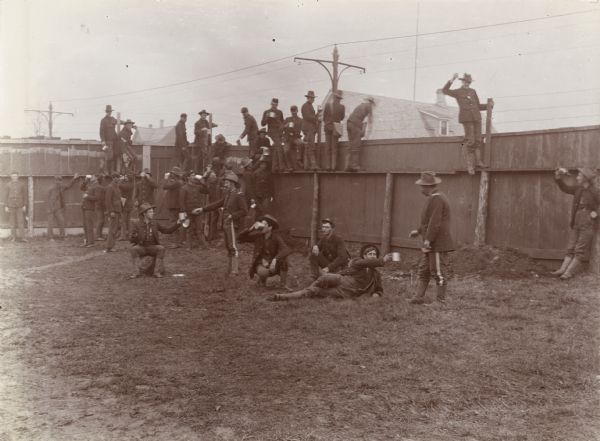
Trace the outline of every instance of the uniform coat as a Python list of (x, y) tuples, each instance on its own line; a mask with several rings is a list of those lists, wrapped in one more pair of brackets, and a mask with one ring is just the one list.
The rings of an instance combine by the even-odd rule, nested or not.
[(459, 123), (481, 121), (481, 111), (487, 109), (486, 105), (482, 105), (475, 90), (469, 87), (462, 87), (455, 89), (450, 89), (452, 82), (448, 81), (444, 86), (442, 90), (443, 93), (456, 99), (459, 106)]
[(150, 205), (154, 205), (154, 194), (157, 187), (156, 182), (151, 176), (147, 175), (141, 178), (136, 184), (134, 191), (133, 198), (138, 206), (145, 202), (149, 203)]
[(451, 220), (449, 202), (446, 196), (439, 191), (435, 190), (427, 199), (426, 203), (422, 210), (420, 225), (418, 231), (424, 240), (429, 240), (432, 252), (444, 252), (453, 251), (455, 247), (450, 230), (450, 224)]

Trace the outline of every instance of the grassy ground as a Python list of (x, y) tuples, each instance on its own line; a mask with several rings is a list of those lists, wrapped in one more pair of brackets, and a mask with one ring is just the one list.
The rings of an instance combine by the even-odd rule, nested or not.
[[(1, 282), (0, 308), (0, 440), (341, 440), (586, 441), (600, 439), (598, 325), (600, 318), (598, 278), (589, 275), (565, 283), (534, 273), (511, 278), (463, 271), (452, 282), (448, 306), (408, 306), (410, 279), (397, 276), (399, 268), (387, 268), (384, 280), (386, 294), (382, 299), (333, 300), (327, 299), (277, 303), (265, 301), (276, 289), (259, 290), (243, 275), (230, 279), (223, 278), (224, 252), (218, 245), (206, 251), (172, 250), (167, 255), (167, 270), (184, 276), (126, 280), (131, 269), (123, 241), (119, 252), (108, 255), (78, 248), (75, 238), (62, 243), (1, 244), (0, 252)], [(305, 285), (305, 256), (292, 256), (293, 284)], [(242, 249), (242, 268), (248, 268), (250, 248)]]

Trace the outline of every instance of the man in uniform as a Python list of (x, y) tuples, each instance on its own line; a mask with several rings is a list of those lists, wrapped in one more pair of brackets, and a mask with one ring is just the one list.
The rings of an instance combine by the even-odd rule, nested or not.
[(208, 189), (204, 182), (203, 175), (193, 175), (183, 187), (180, 192), (180, 219), (188, 218), (190, 222), (187, 233), (189, 249), (197, 248), (199, 244), (204, 249), (208, 248), (206, 242), (204, 235), (204, 224), (202, 216), (192, 214), (194, 209), (202, 206), (204, 202), (206, 193), (208, 195)]
[(137, 260), (143, 257), (150, 256), (155, 257), (154, 272), (154, 277), (163, 278), (164, 266), (165, 248), (160, 244), (159, 237), (159, 232), (165, 234), (171, 234), (180, 227), (180, 221), (173, 223), (168, 227), (163, 227), (154, 220), (154, 211), (155, 207), (150, 204), (145, 202), (139, 207), (140, 213), (140, 221), (134, 224), (130, 240), (134, 245), (130, 250), (134, 271), (130, 278), (136, 278), (142, 276), (143, 272)]
[(317, 244), (313, 246), (309, 260), (311, 269), (311, 273), (314, 279), (316, 279), (323, 274), (330, 273), (335, 273), (347, 266), (350, 256), (343, 239), (335, 234), (335, 225), (332, 219), (325, 219), (321, 220), (321, 236)]
[(132, 120), (128, 119), (124, 123), (124, 127), (119, 133), (119, 143), (120, 147), (118, 156), (116, 156), (116, 161), (118, 162), (117, 169), (118, 172), (125, 173), (133, 172), (135, 169), (135, 164), (136, 156), (133, 147), (133, 129), (135, 128), (135, 124)]
[(278, 98), (272, 98), (271, 107), (263, 112), (263, 115), (261, 121), (261, 126), (267, 126), (267, 132), (273, 143), (273, 154), (272, 171), (277, 173), (280, 169), (283, 170), (284, 166), (284, 162), (282, 146), (282, 141), (284, 117), (282, 111), (278, 109)]
[(222, 208), (223, 227), (225, 238), (225, 245), (228, 252), (229, 261), (228, 264), (227, 275), (231, 274), (236, 275), (239, 273), (239, 269), (237, 239), (237, 232), (248, 211), (245, 196), (238, 191), (239, 185), (239, 180), (235, 173), (229, 171), (223, 176), (224, 197), (202, 208), (196, 208), (191, 212), (195, 215), (199, 215), (204, 212), (210, 212)]
[(446, 196), (437, 189), (437, 185), (443, 181), (433, 172), (422, 172), (420, 179), (415, 182), (421, 189), (422, 194), (428, 198), (421, 214), (420, 228), (410, 232), (410, 237), (414, 238), (420, 235), (422, 239), (422, 252), (418, 267), (419, 277), (419, 282), (416, 295), (409, 301), (413, 304), (424, 304), (425, 294), (431, 278), (435, 280), (437, 287), (437, 300), (441, 303), (445, 302), (449, 272), (448, 253), (454, 250), (454, 244), (450, 230), (451, 219), (449, 202)]
[(229, 156), (229, 153), (232, 146), (231, 144), (227, 142), (225, 136), (219, 133), (215, 138), (215, 142), (213, 144), (210, 149), (210, 155), (212, 159), (216, 157), (220, 159), (221, 164), (225, 165), (226, 161)]
[(304, 135), (305, 151), (305, 155), (302, 159), (304, 162), (304, 168), (307, 170), (318, 170), (319, 168), (317, 164), (316, 151), (315, 136), (317, 132), (318, 121), (318, 117), (313, 104), (316, 97), (314, 91), (310, 90), (305, 96), (308, 100), (301, 106), (302, 122), (302, 131)]
[(131, 215), (133, 208), (133, 200), (134, 182), (133, 184), (134, 177), (132, 174), (128, 175), (127, 174), (120, 177), (118, 184), (122, 199), (124, 199), (122, 206), (121, 222), (120, 235), (119, 240), (129, 240), (130, 235)]
[(273, 201), (274, 189), (273, 177), (269, 165), (269, 161), (265, 158), (261, 158), (259, 161), (259, 168), (253, 172), (252, 176), (250, 189), (251, 193), (250, 196), (256, 205), (256, 212), (257, 216), (264, 215), (269, 212), (271, 202)]
[(84, 243), (80, 246), (89, 248), (94, 246), (95, 214), (95, 207), (99, 193), (95, 190), (98, 185), (97, 177), (90, 175), (88, 175), (81, 185), (80, 188), (83, 192), (81, 205), (84, 234)]
[(145, 168), (140, 174), (139, 182), (136, 182), (133, 195), (134, 203), (135, 207), (140, 207), (142, 203), (146, 202), (153, 206), (154, 202), (154, 194), (157, 187), (156, 181), (152, 178), (152, 174), (148, 168)]
[[(180, 193), (181, 189), (184, 184), (183, 179), (183, 173), (179, 167), (175, 166), (170, 172), (165, 174), (165, 181), (162, 186), (165, 191), (164, 200), (165, 207), (167, 208), (170, 222), (175, 222), (179, 219), (180, 207)], [(175, 241), (171, 246), (171, 248), (179, 248), (183, 245), (184, 239), (182, 234), (179, 232), (175, 237)]]
[(106, 240), (103, 236), (103, 231), (106, 217), (105, 200), (106, 182), (111, 178), (99, 173), (89, 190), (94, 199), (95, 233), (95, 241), (102, 241)]
[(243, 116), (244, 125), (244, 129), (243, 131), (237, 140), (237, 144), (241, 144), (241, 140), (246, 136), (249, 146), (249, 150), (248, 155), (251, 159), (257, 152), (258, 128), (256, 119), (251, 115), (246, 107), (242, 107), (241, 112)]
[(285, 142), (283, 154), (286, 171), (290, 172), (294, 172), (294, 156), (296, 159), (296, 166), (301, 170), (303, 167), (302, 159), (304, 155), (304, 145), (301, 138), (302, 120), (298, 115), (298, 107), (294, 105), (290, 107), (291, 116), (285, 119), (284, 124), (284, 140)]
[(187, 113), (182, 113), (175, 127), (175, 137), (176, 135), (175, 144), (175, 163), (177, 163), (181, 169), (185, 171), (192, 166), (191, 161), (191, 153), (189, 149), (189, 143), (187, 137), (186, 125), (187, 117)]
[(271, 149), (271, 144), (270, 140), (267, 136), (267, 132), (265, 128), (262, 128), (258, 131), (259, 137), (256, 143), (257, 147), (256, 152), (252, 159), (253, 159), (256, 167), (258, 167), (258, 162), (260, 158), (266, 155), (270, 157)]
[(4, 201), (5, 205), (5, 210), (9, 215), (9, 221), (11, 225), (11, 240), (19, 242), (26, 242), (24, 231), (24, 219), (27, 208), (25, 187), (23, 183), (19, 181), (19, 174), (16, 172), (12, 172), (10, 176), (10, 181), (7, 185), (5, 193), (5, 197)]
[(114, 171), (115, 163), (115, 157), (114, 153), (117, 141), (117, 135), (116, 131), (117, 121), (112, 115), (113, 110), (111, 105), (107, 105), (105, 109), (106, 116), (102, 119), (100, 125), (100, 138), (103, 145), (104, 157), (102, 160), (101, 167), (105, 172), (110, 174)]
[(194, 144), (198, 151), (196, 153), (197, 157), (193, 169), (198, 172), (202, 171), (207, 164), (209, 157), (210, 137), (211, 129), (218, 126), (214, 123), (213, 123), (208, 120), (209, 113), (204, 109), (199, 112), (200, 119), (194, 124)]
[(364, 120), (367, 119), (368, 131), (372, 131), (373, 119), (373, 109), (376, 103), (374, 97), (367, 97), (364, 101), (355, 108), (348, 118), (347, 127), (349, 143), (349, 149), (346, 155), (346, 161), (345, 171), (356, 172), (360, 170), (360, 151), (362, 143), (362, 137), (365, 135)]
[(555, 180), (561, 191), (574, 196), (571, 210), (569, 242), (566, 255), (560, 269), (552, 273), (564, 280), (572, 278), (580, 268), (583, 262), (588, 261), (595, 231), (597, 227), (598, 212), (600, 203), (600, 191), (594, 185), (596, 174), (591, 168), (579, 168), (574, 185), (567, 184), (564, 179), (568, 171), (559, 168), (555, 173)]
[(324, 152), (321, 163), (322, 168), (330, 171), (335, 170), (337, 166), (338, 146), (338, 142), (341, 135), (341, 122), (345, 117), (345, 106), (341, 104), (343, 93), (339, 90), (334, 92), (325, 106), (323, 115), (324, 121), (324, 129), (326, 140)]
[(472, 175), (475, 173), (474, 167), (474, 163), (481, 168), (487, 167), (481, 159), (482, 135), (481, 111), (487, 109), (486, 104), (481, 104), (475, 90), (470, 87), (472, 80), (472, 75), (465, 73), (461, 79), (463, 85), (457, 89), (449, 89), (453, 82), (459, 77), (456, 72), (451, 79), (445, 84), (442, 90), (443, 93), (456, 99), (459, 106), (459, 121), (463, 126), (465, 135), (463, 147), (466, 158), (468, 173)]
[(122, 196), (119, 187), (120, 174), (114, 173), (112, 176), (112, 180), (105, 190), (105, 208), (107, 213), (109, 225), (106, 248), (105, 253), (116, 251), (114, 247), (116, 243), (117, 236), (121, 227), (120, 222), (121, 222), (122, 206)]
[(48, 191), (48, 240), (54, 240), (54, 224), (57, 223), (59, 230), (59, 239), (62, 240), (65, 238), (65, 223), (64, 216), (66, 204), (65, 203), (64, 192), (73, 186), (73, 185), (80, 176), (76, 173), (68, 184), (64, 185), (62, 176), (55, 176), (54, 181), (55, 185)]

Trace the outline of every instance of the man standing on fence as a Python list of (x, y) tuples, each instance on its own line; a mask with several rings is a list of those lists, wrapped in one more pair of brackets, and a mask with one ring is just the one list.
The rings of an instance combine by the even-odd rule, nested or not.
[(564, 182), (563, 178), (568, 175), (567, 169), (559, 169), (555, 173), (555, 180), (561, 191), (574, 196), (571, 213), (569, 242), (566, 255), (560, 269), (552, 273), (564, 280), (572, 278), (580, 268), (583, 262), (588, 260), (598, 220), (598, 212), (600, 204), (600, 191), (594, 185), (596, 174), (591, 168), (580, 168), (576, 177), (574, 186)]
[(319, 170), (316, 157), (316, 151), (315, 136), (317, 132), (318, 117), (313, 104), (316, 97), (314, 91), (310, 90), (305, 96), (308, 100), (301, 106), (302, 122), (302, 131), (304, 135), (305, 151), (305, 155), (302, 159), (304, 162), (304, 166), (305, 170)]
[(246, 136), (249, 146), (248, 157), (251, 158), (257, 153), (258, 129), (257, 121), (248, 111), (247, 107), (242, 107), (241, 112), (243, 116), (244, 126), (244, 130), (241, 134), (237, 140), (237, 144), (241, 146), (241, 140)]
[(175, 127), (175, 133), (176, 137), (175, 142), (175, 155), (174, 159), (176, 164), (184, 171), (186, 171), (192, 166), (191, 161), (191, 153), (189, 149), (189, 145), (186, 128), (187, 114), (182, 113)]
[[(366, 133), (372, 132), (373, 122), (373, 110), (377, 101), (372, 97), (367, 97), (364, 101), (355, 108), (348, 119), (347, 125), (349, 144), (348, 152), (346, 154), (345, 167), (345, 171), (356, 172), (360, 170), (360, 151), (362, 144), (362, 139)], [(365, 128), (365, 118), (367, 126)]]
[(200, 119), (194, 124), (194, 145), (196, 149), (196, 157), (194, 161), (193, 168), (196, 172), (200, 173), (208, 163), (210, 159), (209, 153), (211, 129), (218, 125), (208, 120), (209, 113), (204, 109), (199, 112)]
[(117, 141), (117, 135), (116, 131), (117, 121), (112, 115), (113, 110), (111, 105), (107, 105), (105, 109), (106, 116), (101, 120), (100, 127), (100, 138), (103, 145), (102, 149), (104, 154), (104, 156), (101, 162), (101, 167), (105, 173), (111, 173), (114, 171), (115, 159), (115, 149)]
[(282, 111), (278, 109), (278, 98), (272, 98), (271, 107), (263, 112), (261, 123), (262, 126), (267, 126), (269, 136), (273, 142), (273, 150), (272, 155), (273, 159), (272, 166), (272, 171), (277, 172), (284, 169), (284, 162), (282, 146), (283, 127), (284, 119)]
[(135, 123), (128, 118), (124, 123), (123, 129), (119, 133), (119, 153), (116, 159), (117, 163), (117, 172), (126, 173), (134, 172), (136, 167), (135, 166), (136, 156), (133, 147), (133, 130), (135, 127)]
[(302, 159), (304, 155), (304, 145), (301, 139), (302, 120), (298, 115), (298, 107), (294, 105), (290, 107), (291, 116), (285, 119), (284, 124), (284, 136), (285, 140), (284, 151), (284, 158), (286, 170), (290, 172), (294, 171), (294, 157), (296, 160), (296, 165), (299, 169), (303, 169), (303, 164)]
[(62, 240), (65, 238), (65, 222), (64, 217), (66, 204), (65, 203), (64, 192), (73, 186), (73, 185), (80, 176), (76, 173), (68, 184), (64, 185), (62, 176), (55, 176), (54, 181), (55, 185), (49, 190), (48, 195), (48, 240), (54, 240), (54, 224), (56, 223), (59, 229), (59, 239)]
[(456, 72), (451, 79), (445, 84), (442, 90), (443, 93), (456, 99), (459, 106), (459, 122), (463, 125), (465, 136), (463, 146), (467, 164), (468, 173), (472, 175), (475, 173), (474, 164), (480, 168), (485, 168), (488, 166), (481, 160), (481, 149), (483, 145), (482, 138), (482, 125), (480, 112), (487, 109), (486, 104), (480, 104), (478, 96), (475, 90), (470, 87), (473, 80), (471, 75), (466, 73), (460, 79), (463, 85), (457, 89), (449, 89), (453, 82), (459, 77)]
[(342, 126), (341, 122), (345, 117), (345, 106), (341, 104), (343, 93), (339, 90), (334, 92), (325, 106), (323, 115), (324, 121), (324, 129), (326, 141), (324, 152), (321, 159), (321, 167), (327, 170), (332, 171), (337, 168), (338, 144), (340, 138), (342, 134)]
[(5, 203), (5, 212), (9, 214), (9, 220), (11, 227), (11, 240), (19, 242), (26, 242), (24, 231), (24, 219), (27, 208), (25, 187), (23, 183), (19, 181), (19, 174), (16, 172), (12, 172), (10, 176), (10, 182), (7, 184), (4, 203)]
[(422, 211), (420, 226), (417, 230), (412, 230), (409, 237), (414, 238), (420, 235), (422, 239), (422, 253), (419, 263), (419, 282), (416, 294), (409, 302), (413, 304), (425, 304), (425, 294), (431, 278), (435, 279), (437, 286), (437, 300), (441, 303), (445, 303), (448, 278), (450, 274), (448, 255), (454, 248), (454, 243), (450, 231), (450, 225), (451, 219), (449, 202), (446, 196), (437, 189), (437, 185), (443, 181), (432, 172), (422, 172), (420, 179), (414, 182), (420, 186), (422, 194), (427, 197), (427, 201)]

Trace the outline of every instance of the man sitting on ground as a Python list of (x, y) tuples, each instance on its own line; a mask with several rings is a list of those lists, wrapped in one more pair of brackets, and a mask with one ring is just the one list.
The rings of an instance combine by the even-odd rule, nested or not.
[(335, 234), (335, 225), (332, 219), (325, 219), (321, 220), (321, 237), (316, 245), (312, 249), (309, 261), (310, 261), (311, 273), (315, 280), (321, 275), (328, 273), (335, 273), (347, 266), (350, 256), (344, 243), (343, 239)]
[(279, 274), (281, 287), (286, 287), (288, 270), (287, 256), (292, 252), (279, 233), (279, 223), (275, 218), (268, 214), (258, 218), (258, 219), (250, 228), (245, 230), (240, 233), (239, 238), (239, 242), (254, 242), (253, 260), (249, 273), (251, 279), (257, 274), (259, 278), (259, 286), (266, 286), (267, 278), (272, 277)]
[(376, 268), (383, 266), (387, 262), (392, 260), (392, 255), (388, 254), (380, 259), (380, 251), (376, 245), (368, 244), (361, 248), (359, 257), (351, 260), (348, 267), (337, 274), (325, 274), (321, 276), (308, 287), (299, 291), (288, 293), (276, 294), (271, 300), (288, 300), (309, 297), (319, 297), (352, 298), (366, 294), (375, 297), (379, 297), (383, 294), (383, 290), (381, 282), (381, 276)]
[(154, 277), (163, 278), (164, 266), (165, 247), (160, 245), (158, 233), (169, 234), (173, 233), (179, 228), (181, 221), (179, 220), (168, 227), (163, 227), (154, 220), (154, 209), (156, 208), (148, 203), (144, 203), (139, 207), (140, 217), (140, 221), (133, 226), (130, 240), (134, 245), (130, 250), (132, 261), (135, 271), (129, 278), (136, 278), (143, 275), (143, 271), (139, 264), (137, 259), (146, 256), (151, 256), (155, 258), (154, 273)]

